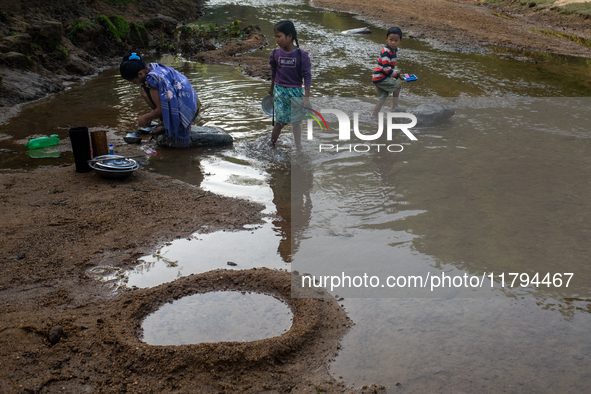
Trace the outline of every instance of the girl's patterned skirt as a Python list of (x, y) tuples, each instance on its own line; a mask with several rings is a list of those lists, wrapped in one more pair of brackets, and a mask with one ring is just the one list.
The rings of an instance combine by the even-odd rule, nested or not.
[[(304, 91), (302, 87), (297, 88), (283, 87), (284, 86), (274, 85), (274, 101), (275, 121), (282, 124), (293, 123), (301, 123), (302, 120), (306, 118), (301, 105), (302, 98), (304, 97)], [(293, 112), (292, 109), (292, 98), (296, 100), (293, 101)]]

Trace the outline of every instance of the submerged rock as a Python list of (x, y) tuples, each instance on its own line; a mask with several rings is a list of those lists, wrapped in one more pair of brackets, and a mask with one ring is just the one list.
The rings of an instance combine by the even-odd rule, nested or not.
[(424, 103), (411, 110), (407, 111), (413, 114), (417, 117), (417, 127), (425, 127), (449, 121), (455, 113), (454, 109), (448, 106), (436, 103)]
[[(233, 142), (233, 138), (226, 132), (222, 129), (218, 127), (197, 126), (193, 124), (191, 134), (191, 143), (189, 147), (203, 147), (222, 146), (231, 145)], [(181, 147), (172, 139), (164, 134), (157, 137), (156, 140), (157, 145), (162, 147), (177, 148)]]
[(363, 27), (365, 28), (360, 28), (342, 31), (342, 32), (340, 33), (349, 35), (358, 34), (371, 34), (371, 31), (369, 27)]

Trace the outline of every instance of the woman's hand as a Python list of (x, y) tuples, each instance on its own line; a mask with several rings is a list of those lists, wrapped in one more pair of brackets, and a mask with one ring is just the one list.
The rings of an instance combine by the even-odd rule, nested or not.
[(146, 114), (138, 118), (137, 125), (140, 127), (147, 127), (149, 124), (151, 120), (149, 116), (149, 114)]
[(302, 101), (302, 104), (304, 108), (308, 108), (310, 105), (309, 101), (309, 97), (304, 97)]
[(275, 88), (271, 87), (268, 92), (268, 94), (273, 95), (274, 89)]

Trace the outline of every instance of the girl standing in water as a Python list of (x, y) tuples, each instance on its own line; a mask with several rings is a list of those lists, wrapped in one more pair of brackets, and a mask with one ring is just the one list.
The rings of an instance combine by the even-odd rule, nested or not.
[[(272, 70), (272, 83), (268, 94), (273, 94), (276, 122), (272, 131), (271, 142), (274, 147), (282, 129), (286, 124), (291, 123), (296, 147), (301, 145), (301, 120), (305, 117), (302, 110), (292, 111), (292, 97), (301, 100), (302, 107), (309, 107), (311, 80), (311, 63), (308, 53), (300, 49), (294, 24), (288, 20), (284, 20), (277, 23), (274, 27), (274, 32), (278, 48), (272, 51), (269, 62)], [(302, 89), (302, 79), (304, 83), (304, 89)]]
[(120, 65), (120, 73), (123, 78), (142, 87), (141, 94), (152, 110), (138, 119), (137, 126), (144, 127), (149, 125), (152, 120), (163, 119), (164, 126), (157, 127), (152, 131), (152, 135), (158, 135), (166, 132), (167, 136), (180, 146), (186, 146), (190, 145), (191, 125), (198, 114), (198, 97), (187, 78), (175, 70), (158, 63), (151, 63), (146, 65), (136, 53), (125, 57)]

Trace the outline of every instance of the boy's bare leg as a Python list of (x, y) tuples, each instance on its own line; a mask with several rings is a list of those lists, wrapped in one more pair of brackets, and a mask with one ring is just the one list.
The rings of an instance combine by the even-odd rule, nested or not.
[(386, 101), (387, 99), (387, 97), (383, 97), (379, 99), (375, 107), (373, 112), (372, 117), (377, 118), (379, 112)]
[(399, 88), (393, 93), (392, 110), (393, 111), (395, 111), (396, 110), (399, 98), (400, 92), (401, 89)]
[(271, 144), (274, 146), (276, 143), (280, 134), (282, 127), (283, 129), (283, 124), (281, 123), (275, 123), (274, 127), (273, 128), (271, 139)]
[(297, 148), (301, 147), (301, 124), (298, 123), (298, 124), (293, 123), (292, 125), (292, 129), (294, 137), (294, 140)]

